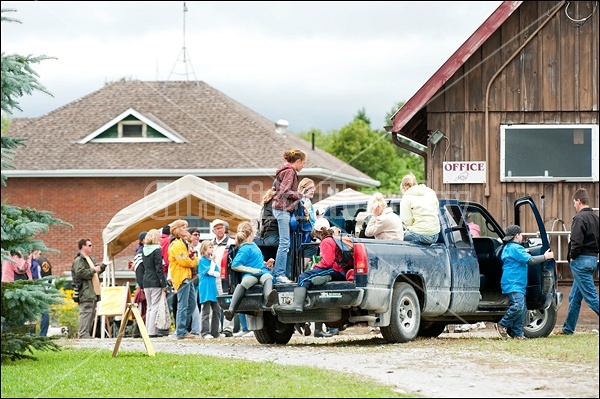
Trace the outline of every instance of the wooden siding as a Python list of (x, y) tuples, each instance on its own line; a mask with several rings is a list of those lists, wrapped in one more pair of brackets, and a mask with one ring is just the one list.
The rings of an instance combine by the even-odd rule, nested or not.
[[(429, 143), (429, 162), (426, 181), (441, 195), (477, 201), (485, 205), (504, 227), (512, 223), (512, 208), (514, 200), (525, 195), (532, 196), (540, 209), (547, 230), (562, 230), (564, 225), (569, 231), (575, 211), (570, 197), (578, 187), (587, 188), (592, 200), (592, 207), (598, 207), (600, 190), (598, 182), (500, 182), (500, 126), (506, 124), (599, 124), (598, 102), (599, 98), (599, 9), (580, 27), (567, 19), (564, 10), (564, 3), (533, 1), (523, 3), (439, 91), (427, 105), (427, 130), (441, 129), (449, 140), (441, 140), (435, 148)], [(486, 161), (485, 134), (485, 94), (488, 83), (497, 72), (547, 19), (557, 6), (561, 8), (499, 74), (491, 86), (489, 98), (489, 141), (490, 151), (486, 166), (490, 169), (489, 194), (486, 198), (484, 184), (443, 184), (442, 161)], [(583, 18), (590, 13), (593, 2), (571, 2), (569, 12), (574, 17)], [(559, 266), (559, 276), (567, 279), (571, 277), (568, 266)], [(558, 251), (558, 238), (551, 237), (553, 250)], [(565, 236), (561, 249), (565, 258), (567, 241)], [(523, 226), (525, 231), (534, 231), (533, 226)]]

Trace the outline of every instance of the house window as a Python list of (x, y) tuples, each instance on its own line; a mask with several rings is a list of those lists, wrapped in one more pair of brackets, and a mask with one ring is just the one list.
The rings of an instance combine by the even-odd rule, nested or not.
[(599, 132), (598, 125), (501, 125), (501, 182), (522, 181), (570, 181), (595, 182), (599, 181)]
[(140, 121), (136, 120), (127, 120), (118, 122), (118, 138), (143, 138), (147, 137), (147, 128), (146, 124)]

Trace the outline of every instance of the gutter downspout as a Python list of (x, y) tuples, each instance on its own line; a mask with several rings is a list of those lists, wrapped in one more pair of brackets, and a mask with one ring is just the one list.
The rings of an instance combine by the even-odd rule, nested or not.
[(425, 176), (427, 177), (428, 172), (428, 168), (427, 153), (417, 148), (411, 146), (399, 140), (397, 136), (398, 136), (398, 132), (392, 132), (391, 135), (392, 135), (392, 139), (395, 145), (408, 151), (414, 153), (423, 157), (424, 158), (424, 162)]
[(485, 97), (485, 114), (484, 121), (485, 135), (484, 133), (485, 141), (485, 161), (487, 166), (486, 169), (486, 180), (484, 192), (485, 197), (490, 197), (490, 191), (489, 183), (490, 179), (490, 169), (489, 165), (490, 153), (489, 124), (489, 97), (492, 84), (499, 75), (508, 65), (539, 32), (558, 12), (567, 1), (562, 1), (556, 8), (547, 18), (527, 39), (499, 69), (492, 77), (487, 85)]

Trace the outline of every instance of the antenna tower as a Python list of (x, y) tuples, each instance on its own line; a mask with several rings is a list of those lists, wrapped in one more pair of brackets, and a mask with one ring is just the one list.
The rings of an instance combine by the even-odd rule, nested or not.
[[(186, 30), (185, 29), (185, 15), (188, 10), (185, 1), (183, 4), (183, 46), (173, 67), (167, 79), (167, 83), (173, 74), (185, 76), (185, 80), (189, 81), (190, 76), (193, 76), (193, 80), (198, 84), (198, 83), (193, 67), (192, 63), (186, 48), (185, 41)], [(185, 73), (174, 73), (175, 68), (179, 62), (183, 63), (185, 69)], [(187, 68), (189, 63), (189, 69)], [(165, 84), (166, 87), (166, 81)]]

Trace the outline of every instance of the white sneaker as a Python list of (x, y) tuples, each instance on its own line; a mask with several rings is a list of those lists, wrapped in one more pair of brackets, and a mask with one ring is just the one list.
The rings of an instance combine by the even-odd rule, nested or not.
[(214, 337), (212, 335), (208, 334), (206, 335), (205, 336), (204, 334), (203, 339), (211, 340), (209, 339), (214, 339)]
[(246, 333), (242, 336), (246, 338), (247, 337), (254, 337), (254, 331), (250, 331)]
[(233, 334), (234, 337), (243, 337), (247, 332), (241, 330)]
[(292, 281), (284, 275), (280, 275), (282, 276), (276, 276), (277, 283), (283, 283), (287, 284), (292, 283)]

